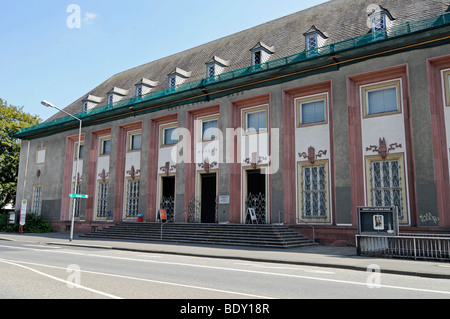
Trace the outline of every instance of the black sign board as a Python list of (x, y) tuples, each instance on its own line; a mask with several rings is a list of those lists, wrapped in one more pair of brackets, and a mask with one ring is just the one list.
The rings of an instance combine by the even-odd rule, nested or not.
[(358, 235), (373, 235), (394, 236), (398, 236), (399, 232), (398, 223), (398, 211), (397, 207), (358, 207)]

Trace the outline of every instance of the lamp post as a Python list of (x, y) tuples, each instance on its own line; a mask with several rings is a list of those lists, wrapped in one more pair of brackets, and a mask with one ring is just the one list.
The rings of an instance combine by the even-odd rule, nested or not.
[[(44, 99), (41, 103), (41, 104), (47, 107), (54, 108), (79, 121), (79, 127), (78, 142), (76, 158), (75, 184), (74, 191), (75, 195), (77, 195), (77, 183), (79, 168), (79, 158), (80, 152), (81, 136), (82, 120), (63, 110), (57, 107), (51, 103), (45, 100)], [(76, 206), (75, 204), (76, 198), (73, 198), (71, 223), (70, 234), (70, 241), (74, 240), (73, 239), (74, 224), (75, 214), (75, 210)]]

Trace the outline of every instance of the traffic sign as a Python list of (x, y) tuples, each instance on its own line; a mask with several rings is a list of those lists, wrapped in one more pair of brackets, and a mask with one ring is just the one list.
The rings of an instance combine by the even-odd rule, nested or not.
[(70, 194), (70, 198), (77, 198), (84, 199), (88, 199), (89, 197), (88, 195), (76, 194)]

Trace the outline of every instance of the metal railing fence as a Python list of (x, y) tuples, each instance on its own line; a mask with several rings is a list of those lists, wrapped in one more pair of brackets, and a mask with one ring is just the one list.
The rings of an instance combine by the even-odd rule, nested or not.
[(450, 237), (416, 236), (407, 236), (403, 235), (394, 237), (370, 235), (356, 235), (357, 254), (360, 256), (383, 257), (413, 259), (418, 260), (437, 260), (450, 262)]

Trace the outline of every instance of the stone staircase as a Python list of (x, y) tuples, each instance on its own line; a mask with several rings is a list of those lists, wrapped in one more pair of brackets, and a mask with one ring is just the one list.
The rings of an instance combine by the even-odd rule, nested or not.
[(279, 225), (209, 224), (189, 224), (171, 223), (165, 224), (162, 228), (162, 240), (161, 237), (161, 223), (139, 223), (123, 222), (114, 226), (87, 234), (79, 235), (82, 237), (108, 239), (133, 240), (155, 242), (169, 242), (220, 245), (255, 247), (278, 248), (295, 248), (314, 244), (312, 241), (295, 231), (285, 226)]

